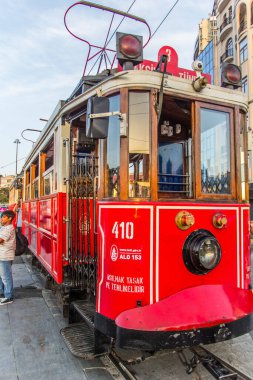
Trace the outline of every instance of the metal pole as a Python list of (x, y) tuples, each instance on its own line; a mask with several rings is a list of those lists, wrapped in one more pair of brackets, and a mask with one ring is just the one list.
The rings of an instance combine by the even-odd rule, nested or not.
[(15, 144), (16, 142), (16, 173), (15, 174), (17, 178), (17, 170), (18, 156), (18, 144), (20, 143), (19, 139), (15, 139), (14, 142)]
[(66, 149), (66, 176), (65, 180), (66, 188), (66, 215), (65, 219), (66, 227), (66, 251), (64, 259), (67, 261), (69, 260), (69, 249), (70, 245), (69, 241), (70, 237), (70, 230), (71, 232), (70, 225), (71, 216), (70, 201), (70, 145), (69, 138), (66, 138), (63, 142), (64, 146)]

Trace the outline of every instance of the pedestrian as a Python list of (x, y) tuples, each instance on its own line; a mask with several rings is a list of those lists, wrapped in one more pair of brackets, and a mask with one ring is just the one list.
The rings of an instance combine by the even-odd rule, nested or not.
[(12, 263), (15, 257), (16, 241), (15, 229), (14, 228), (12, 222), (16, 214), (11, 210), (7, 210), (3, 211), (1, 219), (0, 238), (0, 292), (3, 298), (0, 298), (0, 306), (8, 304), (13, 302), (13, 286), (12, 267)]
[(22, 202), (21, 198), (20, 198), (14, 208), (13, 211), (16, 212), (17, 216), (17, 220), (16, 227), (17, 232), (22, 232), (22, 213), (21, 200)]

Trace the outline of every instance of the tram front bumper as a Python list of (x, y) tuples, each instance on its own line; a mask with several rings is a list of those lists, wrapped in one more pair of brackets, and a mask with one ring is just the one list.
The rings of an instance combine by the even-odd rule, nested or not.
[(183, 290), (164, 299), (154, 304), (125, 311), (118, 315), (115, 321), (117, 329), (116, 336), (116, 343), (118, 347), (140, 348), (154, 350), (167, 348), (186, 347), (202, 344), (214, 343), (232, 338), (247, 333), (253, 329), (253, 294), (252, 290), (246, 290), (233, 287), (218, 285), (203, 285)]

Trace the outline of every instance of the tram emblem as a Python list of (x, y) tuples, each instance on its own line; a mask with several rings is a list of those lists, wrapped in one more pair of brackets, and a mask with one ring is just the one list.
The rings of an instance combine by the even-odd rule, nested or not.
[(82, 235), (87, 235), (88, 228), (88, 224), (87, 217), (88, 216), (84, 215), (84, 219), (83, 220), (80, 216), (79, 225), (79, 229)]
[(111, 259), (112, 261), (116, 261), (118, 258), (118, 249), (116, 245), (112, 245), (111, 248), (110, 253)]

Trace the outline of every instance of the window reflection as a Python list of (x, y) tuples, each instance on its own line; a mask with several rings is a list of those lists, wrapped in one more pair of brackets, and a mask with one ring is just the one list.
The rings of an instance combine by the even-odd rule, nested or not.
[[(107, 142), (107, 168), (106, 175), (107, 189), (106, 196), (111, 197), (118, 197), (120, 189), (120, 179), (119, 175), (120, 163), (120, 133), (119, 118), (116, 116), (110, 116), (109, 119), (108, 135)], [(120, 104), (118, 95), (109, 98), (110, 102), (109, 112), (118, 111), (120, 110)]]
[(33, 198), (38, 198), (39, 196), (39, 190), (38, 192), (39, 188), (38, 183), (38, 179), (39, 178), (35, 179), (32, 185), (32, 188)]
[(129, 197), (150, 197), (150, 176), (149, 171), (150, 149), (150, 134), (149, 105), (149, 92), (130, 92), (129, 95)]
[(231, 181), (230, 174), (231, 170), (230, 155), (230, 141), (229, 118), (229, 114), (225, 112), (205, 109), (201, 109), (201, 189), (202, 193), (226, 194), (231, 192)]
[(52, 194), (53, 190), (53, 171), (50, 171), (49, 173), (44, 176), (44, 195), (48, 195)]
[(184, 192), (185, 184), (184, 185), (183, 156), (183, 143), (167, 143), (161, 143), (159, 146), (159, 191)]

